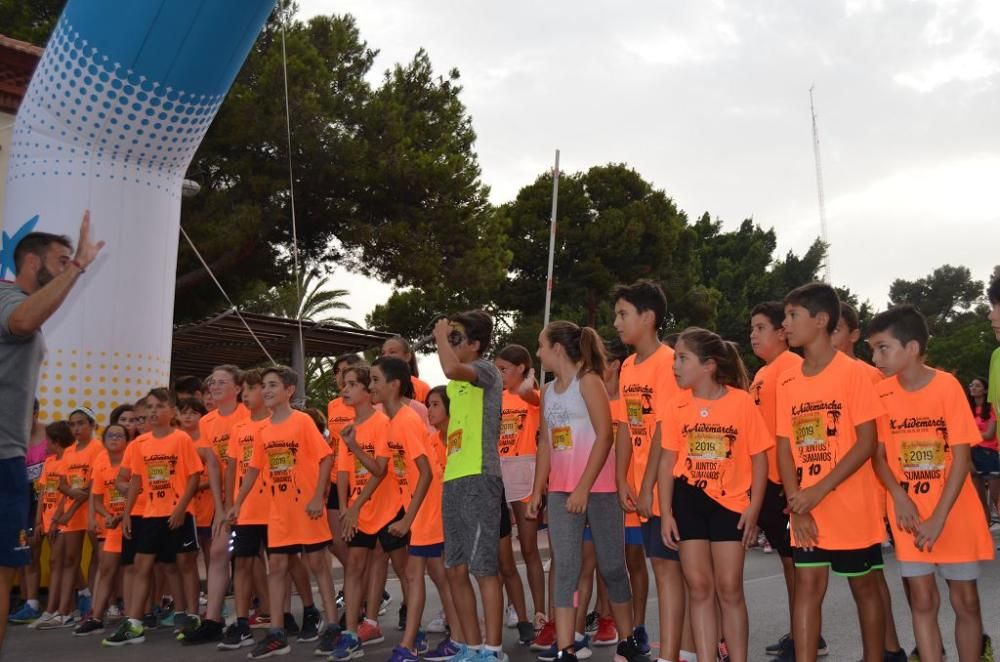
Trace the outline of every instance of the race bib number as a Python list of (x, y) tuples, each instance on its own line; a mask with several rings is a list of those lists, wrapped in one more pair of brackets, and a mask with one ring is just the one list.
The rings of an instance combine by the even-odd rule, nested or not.
[(150, 485), (162, 485), (169, 482), (171, 474), (169, 464), (165, 462), (161, 463), (152, 463), (147, 465), (147, 477)]
[(290, 450), (284, 449), (268, 452), (269, 468), (271, 473), (286, 473), (292, 470), (294, 466), (294, 457)]
[(510, 454), (517, 441), (518, 431), (517, 418), (505, 418), (501, 420), (499, 444), (501, 454)]
[(59, 482), (59, 476), (48, 476), (44, 486), (44, 492), (50, 495), (54, 493), (58, 492)]
[(69, 482), (71, 487), (74, 489), (81, 489), (85, 486), (85, 482), (84, 477), (78, 474), (73, 474), (70, 478)]
[(727, 446), (725, 438), (711, 435), (690, 435), (687, 440), (688, 452), (688, 457), (693, 460), (717, 460), (726, 459), (728, 452)]
[(552, 445), (553, 451), (560, 451), (571, 450), (573, 446), (572, 429), (567, 426), (553, 428), (551, 432)]
[(630, 425), (641, 425), (643, 422), (643, 410), (641, 400), (636, 399), (626, 398), (626, 410), (628, 421)]
[(903, 441), (900, 460), (904, 472), (915, 471), (940, 470), (945, 467), (945, 456), (943, 443), (935, 441)]
[(462, 430), (460, 429), (449, 434), (447, 440), (447, 453), (449, 456), (460, 451), (462, 447)]
[(253, 454), (253, 443), (244, 443), (242, 449), (242, 461), (244, 466), (248, 465), (252, 458)]
[(399, 455), (394, 455), (392, 460), (394, 471), (397, 477), (397, 480), (402, 484), (406, 484), (406, 466), (405, 459)]
[(354, 459), (355, 463), (355, 467), (354, 471), (355, 475), (359, 477), (368, 475), (369, 471), (359, 458), (355, 457)]
[(804, 451), (808, 450), (812, 447), (825, 445), (827, 443), (825, 421), (821, 415), (814, 414), (793, 418), (793, 424), (794, 442), (797, 447)]

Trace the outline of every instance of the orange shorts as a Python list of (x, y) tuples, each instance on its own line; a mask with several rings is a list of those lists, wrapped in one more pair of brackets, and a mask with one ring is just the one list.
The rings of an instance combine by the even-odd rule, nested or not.
[(123, 538), (121, 526), (119, 525), (112, 529), (106, 529), (103, 531), (104, 535), (104, 542), (101, 551), (111, 553), (122, 554), (122, 548)]

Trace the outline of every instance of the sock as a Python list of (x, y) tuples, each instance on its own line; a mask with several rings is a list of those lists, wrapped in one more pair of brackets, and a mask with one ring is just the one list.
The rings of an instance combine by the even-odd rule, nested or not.
[(489, 652), (497, 653), (498, 658), (502, 652), (502, 646), (498, 646), (484, 645), (484, 649)]
[(36, 599), (28, 599), (27, 602), (28, 606), (35, 610), (39, 610), (40, 608), (40, 602)]
[(679, 657), (680, 662), (697, 662), (697, 657), (696, 653), (690, 651), (682, 650), (681, 649)]
[(583, 641), (584, 637), (584, 635), (579, 632), (575, 632), (574, 640), (575, 642), (579, 642)]
[(316, 608), (315, 604), (310, 604), (312, 605), (304, 606), (303, 611), (304, 614), (308, 613), (312, 614), (314, 613), (318, 613), (318, 609)]
[(89, 589), (90, 588), (84, 588), (78, 591), (79, 596), (86, 597), (91, 597), (91, 593)]
[(249, 622), (248, 618), (238, 617), (237, 620), (237, 625), (241, 632), (249, 629)]
[(471, 650), (476, 651), (481, 651), (483, 648), (483, 644), (478, 644), (480, 645), (470, 645), (467, 647)]
[(657, 658), (657, 661), (655, 662), (669, 662), (671, 661), (664, 659), (666, 658)]
[(129, 622), (132, 627), (142, 629), (142, 622), (140, 619), (128, 618)]

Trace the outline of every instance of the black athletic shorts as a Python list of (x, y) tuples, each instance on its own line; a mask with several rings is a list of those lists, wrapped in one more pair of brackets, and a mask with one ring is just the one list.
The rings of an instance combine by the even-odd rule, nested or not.
[(297, 544), (271, 548), (267, 548), (268, 555), (275, 554), (289, 554), (310, 553), (326, 549), (331, 544), (332, 540), (323, 541), (323, 542), (304, 544)]
[(512, 535), (512, 518), (510, 506), (504, 497), (501, 502), (500, 533), (500, 537), (501, 539)]
[(136, 540), (135, 554), (147, 554), (156, 555), (157, 562), (170, 563), (176, 561), (176, 554), (180, 553), (197, 552), (199, 549), (195, 518), (188, 512), (181, 526), (176, 529), (169, 529), (169, 517), (143, 517), (141, 526), (137, 534), (133, 523), (133, 536)]
[(661, 516), (653, 516), (648, 520), (641, 523), (641, 528), (643, 541), (643, 545), (647, 557), (651, 559), (678, 561), (680, 560), (678, 551), (667, 547), (663, 541), (661, 531)]
[(375, 549), (377, 543), (381, 544), (382, 549), (387, 553), (391, 552), (409, 545), (411, 534), (408, 532), (404, 537), (399, 537), (394, 535), (389, 532), (389, 526), (402, 518), (405, 514), (404, 510), (400, 509), (396, 516), (378, 532), (370, 534), (357, 529), (353, 538), (347, 542), (348, 547)]
[(693, 486), (678, 478), (674, 483), (672, 507), (681, 541), (706, 540), (713, 542), (742, 542), (743, 533), (738, 527), (741, 514), (726, 508), (699, 488)]
[(328, 510), (340, 510), (339, 496), (336, 483), (331, 483), (329, 489), (326, 506)]
[(818, 548), (808, 551), (801, 548), (793, 548), (793, 560), (796, 568), (823, 567), (828, 567), (837, 575), (848, 577), (865, 576), (873, 570), (882, 569), (884, 565), (880, 543), (865, 548), (850, 550), (829, 550)]
[(267, 534), (268, 528), (266, 524), (250, 524), (242, 525), (238, 524), (232, 527), (230, 548), (233, 558), (250, 558), (257, 557), (262, 549), (267, 549)]
[(792, 558), (792, 551), (789, 527), (789, 516), (785, 512), (787, 504), (782, 485), (767, 481), (764, 498), (758, 520), (758, 524), (772, 546), (782, 558)]

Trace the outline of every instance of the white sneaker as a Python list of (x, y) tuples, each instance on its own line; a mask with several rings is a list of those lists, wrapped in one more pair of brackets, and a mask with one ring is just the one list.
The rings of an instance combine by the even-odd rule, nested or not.
[(58, 615), (58, 614), (51, 612), (44, 611), (40, 617), (25, 627), (32, 629), (38, 629), (41, 625), (50, 621)]
[(67, 615), (55, 614), (51, 619), (39, 625), (37, 629), (42, 630), (60, 629), (70, 627), (76, 624), (76, 619), (71, 615)]
[(443, 611), (440, 611), (437, 615), (427, 626), (426, 631), (429, 633), (439, 634), (447, 631), (447, 619)]
[(105, 615), (105, 619), (109, 621), (120, 621), (124, 616), (121, 610), (117, 605), (113, 604), (106, 611)]
[(518, 621), (518, 617), (516, 611), (513, 606), (509, 604), (506, 611), (506, 628), (516, 628)]

